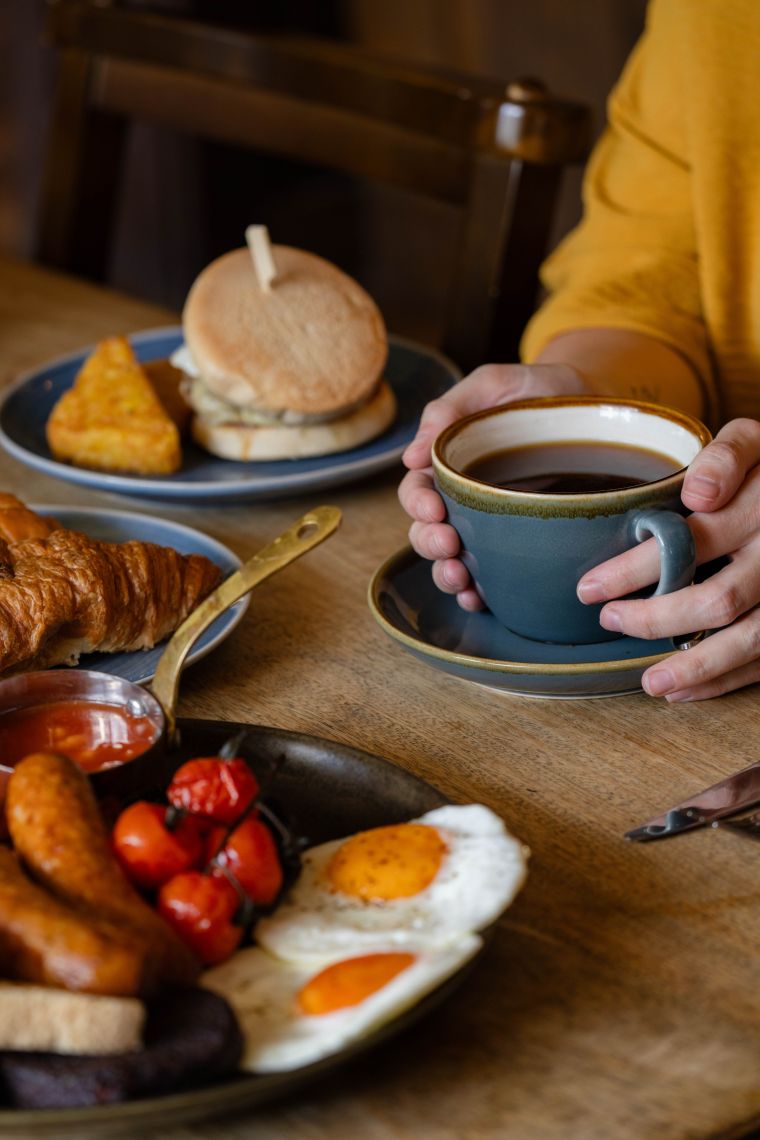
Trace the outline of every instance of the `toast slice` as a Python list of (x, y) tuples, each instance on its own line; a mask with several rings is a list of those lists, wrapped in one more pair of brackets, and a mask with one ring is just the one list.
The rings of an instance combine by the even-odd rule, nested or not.
[(155, 391), (146, 372), (136, 359), (126, 337), (116, 336), (100, 342), (81, 368), (71, 389), (65, 392), (54, 406), (46, 426), (47, 442), (54, 457), (87, 468), (144, 475), (170, 474), (180, 469), (182, 456), (179, 431)]
[(74, 993), (52, 987), (0, 982), (0, 1050), (35, 1051), (82, 1055), (124, 1053), (142, 1048), (142, 1032), (146, 1008), (138, 999)]

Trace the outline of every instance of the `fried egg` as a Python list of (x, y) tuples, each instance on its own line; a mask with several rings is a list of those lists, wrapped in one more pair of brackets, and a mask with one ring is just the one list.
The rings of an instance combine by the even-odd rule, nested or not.
[(468, 935), (442, 949), (415, 953), (390, 946), (368, 954), (329, 960), (317, 966), (283, 961), (256, 946), (242, 950), (220, 966), (206, 972), (201, 979), (203, 985), (225, 998), (235, 1011), (245, 1042), (241, 1067), (250, 1072), (265, 1073), (294, 1070), (337, 1052), (353, 1041), (358, 1040), (410, 1008), (470, 960), (483, 945), (477, 935)]
[(494, 921), (512, 900), (525, 879), (528, 849), (508, 832), (500, 818), (482, 804), (441, 806), (413, 821), (376, 828), (305, 851), (300, 877), (275, 913), (256, 926), (256, 941), (279, 958), (298, 962), (372, 951), (379, 944), (412, 951), (443, 946)]

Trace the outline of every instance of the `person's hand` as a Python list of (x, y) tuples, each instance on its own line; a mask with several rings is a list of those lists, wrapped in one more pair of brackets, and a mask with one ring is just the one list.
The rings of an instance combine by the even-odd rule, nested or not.
[(727, 555), (731, 562), (703, 582), (671, 594), (638, 600), (612, 601), (656, 581), (658, 573), (657, 545), (652, 539), (588, 572), (578, 583), (578, 595), (584, 603), (607, 602), (600, 614), (603, 627), (646, 639), (666, 638), (703, 630), (717, 630), (709, 638), (648, 668), (641, 681), (646, 693), (673, 701), (702, 700), (760, 680), (760, 422), (740, 418), (726, 425), (692, 463), (684, 481), (681, 501), (695, 513), (689, 517), (700, 564)]
[(416, 436), (404, 452), (402, 459), (409, 470), (399, 486), (399, 499), (404, 509), (413, 520), (409, 531), (410, 544), (419, 555), (433, 561), (433, 581), (445, 593), (456, 594), (459, 605), (466, 610), (479, 610), (483, 604), (464, 565), (458, 558), (460, 543), (455, 529), (444, 522), (446, 514), (444, 503), (432, 486), (431, 449), (436, 436), (453, 422), (475, 412), (524, 398), (583, 393), (587, 391), (584, 381), (574, 369), (563, 364), (525, 365), (482, 365), (439, 398), (429, 403), (423, 411)]

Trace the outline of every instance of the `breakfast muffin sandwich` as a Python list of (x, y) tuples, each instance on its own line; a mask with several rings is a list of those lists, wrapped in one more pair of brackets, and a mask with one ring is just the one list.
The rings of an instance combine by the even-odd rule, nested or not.
[(357, 282), (327, 261), (309, 252), (276, 244), (266, 248), (272, 268), (271, 280), (263, 276), (248, 247), (235, 250), (214, 261), (202, 271), (189, 292), (183, 312), (184, 345), (171, 359), (186, 375), (185, 395), (194, 412), (191, 430), (196, 441), (215, 455), (232, 460), (261, 461), (326, 455), (361, 445), (384, 431), (395, 418), (396, 399), (383, 374), (388, 352), (386, 329), (378, 307)]

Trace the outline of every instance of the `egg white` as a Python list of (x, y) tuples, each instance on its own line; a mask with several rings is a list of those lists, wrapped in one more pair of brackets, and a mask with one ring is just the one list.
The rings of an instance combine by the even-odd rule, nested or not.
[(435, 878), (424, 890), (411, 897), (379, 901), (366, 901), (332, 889), (324, 874), (332, 857), (344, 840), (331, 841), (306, 851), (300, 877), (273, 915), (260, 922), (256, 929), (256, 942), (283, 960), (306, 962), (370, 952), (379, 945), (412, 951), (443, 946), (467, 933), (482, 930), (497, 918), (510, 903), (526, 878), (528, 849), (507, 831), (502, 820), (484, 805), (445, 805), (412, 821), (436, 827), (448, 847)]
[(254, 1073), (282, 1072), (300, 1068), (339, 1051), (351, 1042), (364, 1037), (412, 1006), (456, 972), (480, 950), (483, 941), (476, 935), (467, 935), (442, 950), (422, 952), (413, 963), (358, 1005), (316, 1016), (301, 1013), (297, 1005), (297, 995), (309, 978), (337, 959), (323, 960), (319, 965), (281, 961), (256, 946), (241, 950), (225, 963), (206, 972), (201, 979), (202, 984), (225, 998), (232, 1007), (239, 1022), (245, 1042), (241, 1068)]

